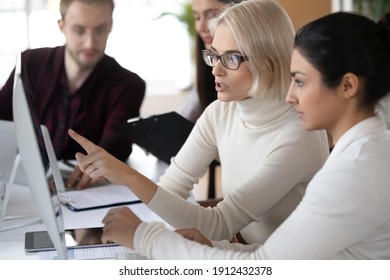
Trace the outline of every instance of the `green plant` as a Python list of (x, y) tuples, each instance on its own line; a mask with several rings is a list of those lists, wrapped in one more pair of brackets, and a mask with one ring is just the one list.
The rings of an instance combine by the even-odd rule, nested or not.
[(353, 6), (354, 10), (367, 16), (376, 21), (378, 21), (386, 12), (390, 12), (390, 0), (354, 0), (353, 2)]
[(192, 10), (192, 5), (190, 2), (186, 2), (182, 4), (182, 9), (181, 13), (164, 12), (160, 14), (157, 18), (158, 19), (168, 15), (168, 16), (172, 16), (176, 17), (179, 21), (185, 24), (189, 35), (193, 38), (194, 38), (196, 33), (195, 30), (195, 19)]

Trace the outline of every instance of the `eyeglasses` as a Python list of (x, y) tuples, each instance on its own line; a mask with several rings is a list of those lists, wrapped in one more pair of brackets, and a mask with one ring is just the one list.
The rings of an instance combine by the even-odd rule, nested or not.
[(223, 66), (228, 69), (233, 70), (234, 70), (238, 69), (241, 63), (247, 60), (247, 56), (236, 53), (226, 53), (221, 55), (217, 55), (217, 53), (209, 49), (207, 50), (203, 50), (201, 51), (203, 59), (208, 66), (215, 67), (216, 61), (220, 60)]

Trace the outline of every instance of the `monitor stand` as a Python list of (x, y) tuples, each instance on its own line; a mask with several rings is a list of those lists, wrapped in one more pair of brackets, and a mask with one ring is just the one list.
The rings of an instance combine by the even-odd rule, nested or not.
[[(18, 171), (21, 166), (21, 157), (18, 153), (15, 159), (10, 176), (9, 181), (10, 182), (6, 182), (5, 193), (4, 199), (0, 210), (0, 232), (2, 232), (16, 229), (20, 228), (34, 225), (38, 224), (42, 224), (43, 222), (41, 218), (38, 219), (34, 219), (25, 223), (23, 223), (15, 225), (8, 227), (4, 227), (4, 224), (5, 220), (14, 218), (15, 219), (17, 218), (15, 217), (8, 217), (5, 215), (6, 213), (13, 186), (15, 181), (16, 175)], [(17, 216), (18, 219), (30, 217), (29, 216), (28, 214), (24, 215), (21, 215)]]

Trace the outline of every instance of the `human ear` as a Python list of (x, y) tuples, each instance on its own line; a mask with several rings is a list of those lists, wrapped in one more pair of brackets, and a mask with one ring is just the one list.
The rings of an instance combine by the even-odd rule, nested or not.
[(61, 32), (64, 33), (64, 20), (63, 19), (59, 19), (58, 22), (58, 26)]
[(350, 99), (353, 98), (357, 96), (359, 91), (358, 92), (360, 82), (359, 78), (354, 74), (352, 73), (348, 73), (344, 75), (340, 84), (342, 88), (343, 97), (346, 99)]

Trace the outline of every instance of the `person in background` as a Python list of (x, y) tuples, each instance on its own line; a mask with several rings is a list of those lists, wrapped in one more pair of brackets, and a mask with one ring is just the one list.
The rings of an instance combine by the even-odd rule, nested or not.
[(208, 105), (217, 99), (217, 94), (215, 87), (214, 77), (209, 67), (205, 64), (200, 50), (208, 49), (211, 45), (212, 37), (208, 27), (208, 21), (218, 15), (226, 6), (239, 3), (243, 0), (192, 0), (192, 8), (195, 20), (195, 29), (196, 33), (195, 40), (195, 44), (196, 84), (195, 88), (191, 91), (189, 96), (179, 112), (182, 116), (195, 123)]
[[(323, 167), (310, 182), (302, 201), (287, 219), (270, 236), (265, 243), (247, 246), (236, 243), (233, 250), (223, 250), (211, 247), (215, 244), (195, 229), (184, 229), (176, 233), (157, 223), (143, 223), (128, 209), (123, 208), (110, 210), (104, 219), (103, 241), (114, 240), (127, 247), (134, 248), (140, 253), (154, 259), (309, 259), (384, 259), (390, 260), (390, 171), (390, 132), (386, 127), (382, 113), (377, 104), (390, 92), (390, 12), (377, 23), (359, 14), (338, 12), (320, 18), (309, 23), (299, 30), (295, 38), (295, 47), (292, 55), (291, 70), (292, 81), (286, 101), (295, 105), (295, 110), (305, 129), (310, 131), (326, 129), (336, 142), (333, 150)], [(91, 167), (87, 167), (87, 171), (92, 171)], [(307, 168), (304, 164), (299, 168)]]
[[(201, 51), (210, 48), (212, 41), (212, 37), (208, 25), (209, 20), (215, 17), (222, 12), (225, 7), (241, 2), (241, 0), (192, 0), (192, 8), (195, 21), (195, 32), (196, 30), (195, 42), (196, 86), (191, 91), (186, 101), (179, 112), (182, 116), (195, 123), (207, 106), (217, 99), (217, 93), (215, 87), (215, 78), (209, 66), (204, 62)], [(210, 175), (211, 174), (215, 174), (217, 166), (221, 166), (218, 157), (209, 166), (209, 176), (208, 180), (215, 180), (215, 175)], [(209, 199), (197, 201), (204, 206), (215, 206), (220, 200), (220, 198), (207, 198)], [(209, 182), (209, 188), (213, 186), (215, 187), (215, 182)]]
[[(216, 240), (232, 240), (236, 236), (239, 241), (251, 244), (265, 242), (273, 231), (287, 218), (300, 202), (309, 181), (322, 166), (329, 154), (325, 131), (304, 131), (291, 105), (284, 102), (291, 79), (289, 70), (295, 32), (290, 19), (284, 9), (273, 0), (246, 1), (226, 9), (211, 27), (214, 37), (211, 47), (203, 52), (204, 61), (210, 66), (215, 77), (218, 100), (209, 105), (197, 122), (187, 140), (156, 185), (133, 169), (117, 160), (104, 150), (73, 131), (68, 132), (89, 154), (84, 157), (80, 152), (76, 156), (82, 170), (93, 178), (105, 178), (114, 183), (128, 186), (153, 211), (175, 228), (196, 227), (209, 238)], [(221, 183), (224, 199), (214, 207), (206, 208), (187, 200), (194, 185), (202, 177), (217, 153), (220, 157), (222, 170)], [(119, 229), (107, 229), (107, 236), (125, 234)], [(230, 246), (229, 242), (221, 242), (221, 246)], [(119, 212), (117, 218), (122, 218)], [(125, 220), (122, 227), (126, 227)]]
[[(61, 0), (60, 5), (61, 18), (58, 22), (59, 28), (66, 38), (66, 45), (53, 48), (43, 48), (27, 50), (22, 53), (22, 62), (29, 78), (39, 119), (48, 128), (58, 160), (65, 160), (74, 159), (74, 154), (83, 149), (68, 137), (67, 131), (69, 127), (78, 130), (103, 147), (119, 159), (123, 161), (127, 160), (132, 150), (132, 143), (127, 138), (116, 131), (114, 125), (125, 122), (130, 118), (139, 117), (140, 109), (145, 93), (146, 84), (137, 74), (123, 68), (111, 57), (105, 54), (106, 43), (112, 28), (113, 21), (112, 17), (114, 6), (113, 0)], [(0, 119), (12, 120), (12, 106), (13, 72), (0, 92)], [(83, 188), (98, 183), (85, 174), (76, 166), (67, 183), (67, 187)]]

